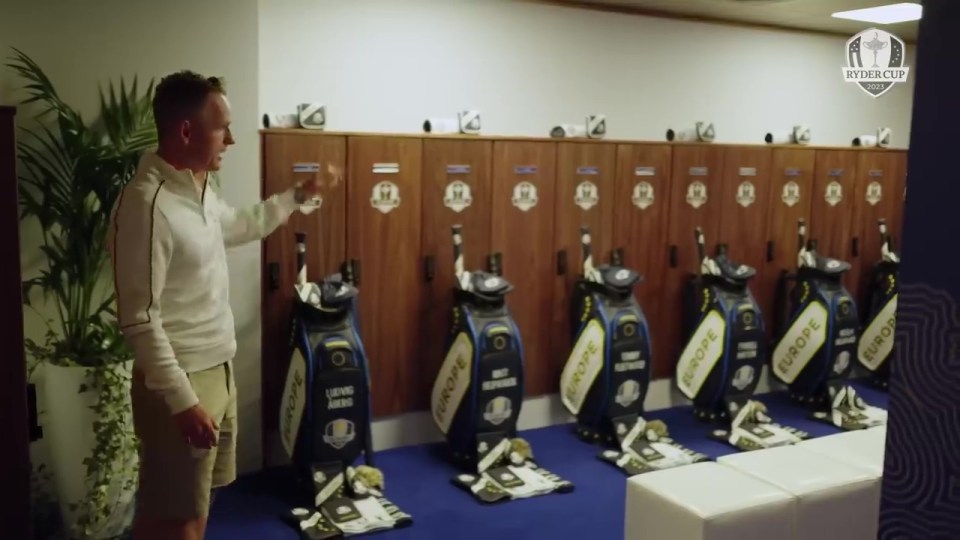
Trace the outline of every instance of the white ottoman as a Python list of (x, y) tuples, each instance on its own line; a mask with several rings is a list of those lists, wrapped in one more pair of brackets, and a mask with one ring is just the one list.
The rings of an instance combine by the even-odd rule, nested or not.
[(877, 476), (882, 477), (883, 473), (886, 437), (886, 426), (881, 426), (873, 428), (842, 433), (815, 438), (797, 443), (796, 447), (822, 454), (841, 462), (867, 468)]
[(703, 462), (674, 468), (637, 475), (627, 479), (624, 540), (786, 540), (792, 538), (792, 518), (793, 496), (769, 483), (714, 462)]
[(871, 470), (832, 459), (825, 455), (793, 446), (786, 446), (719, 457), (716, 462), (770, 483), (796, 497), (794, 512), (794, 540), (873, 540), (877, 538), (881, 489), (880, 478)]

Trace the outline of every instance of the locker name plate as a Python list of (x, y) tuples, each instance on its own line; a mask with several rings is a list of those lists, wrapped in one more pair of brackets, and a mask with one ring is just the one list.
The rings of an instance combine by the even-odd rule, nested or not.
[(304, 162), (306, 163), (293, 163), (293, 173), (315, 173), (319, 172), (321, 167), (320, 163)]

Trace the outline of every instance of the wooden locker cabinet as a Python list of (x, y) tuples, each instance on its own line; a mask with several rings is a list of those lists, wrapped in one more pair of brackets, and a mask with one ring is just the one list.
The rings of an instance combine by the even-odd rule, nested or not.
[[(321, 208), (307, 215), (296, 211), (285, 224), (262, 242), (264, 270), (262, 274), (262, 400), (267, 411), (263, 420), (264, 448), (271, 448), (268, 438), (277, 427), (279, 402), (290, 356), (291, 312), (297, 273), (295, 232), (306, 232), (308, 280), (318, 281), (327, 275), (338, 272), (347, 255), (345, 250), (346, 184), (342, 185), (324, 195)], [(296, 166), (318, 166), (324, 175), (328, 164), (346, 169), (346, 138), (342, 136), (315, 137), (296, 134), (269, 133), (262, 138), (262, 197), (266, 198), (295, 184), (312, 178), (314, 173), (297, 171)]]
[(903, 203), (902, 195), (905, 173), (905, 162), (899, 153), (888, 151), (860, 151), (857, 156), (857, 170), (854, 219), (852, 230), (854, 245), (859, 261), (850, 272), (858, 274), (850, 291), (859, 300), (864, 298), (866, 286), (869, 282), (869, 275), (874, 265), (879, 261), (881, 241), (877, 222), (882, 217), (890, 225), (898, 226), (901, 218)]
[(423, 141), (418, 137), (376, 136), (349, 136), (348, 141), (349, 180), (348, 184), (347, 251), (349, 258), (359, 261), (359, 306), (360, 328), (368, 358), (372, 391), (373, 414), (377, 416), (397, 414), (414, 410), (420, 399), (421, 378), (433, 379), (421, 366), (423, 337), (431, 332), (420, 320), (424, 283), (421, 249), (421, 189)]
[(725, 148), (721, 145), (705, 144), (677, 144), (672, 151), (671, 184), (670, 191), (668, 269), (663, 296), (662, 315), (667, 321), (663, 330), (665, 343), (659, 346), (659, 360), (655, 360), (652, 375), (655, 379), (672, 376), (683, 344), (681, 340), (682, 307), (685, 293), (690, 277), (700, 271), (695, 234), (696, 227), (701, 227), (708, 236), (707, 250), (712, 253), (716, 245), (716, 233), (719, 229), (722, 206), (721, 199)]
[(857, 288), (858, 273), (853, 270), (859, 263), (859, 258), (855, 249), (855, 229), (857, 162), (857, 155), (855, 150), (818, 150), (816, 152), (816, 160), (813, 197), (811, 208), (810, 225), (807, 238), (816, 240), (818, 253), (824, 256), (846, 261), (851, 264), (852, 268), (845, 277), (844, 283), (852, 294)]
[[(764, 269), (766, 252), (756, 247), (764, 245), (766, 238), (766, 224), (769, 212), (770, 177), (772, 150), (766, 147), (725, 147), (724, 152), (723, 176), (720, 194), (721, 217), (717, 230), (705, 230), (707, 241), (727, 245), (728, 255), (732, 261), (753, 267), (759, 275)], [(750, 282), (750, 288), (759, 299), (765, 297), (765, 291), (758, 289), (758, 278)]]
[(769, 335), (773, 337), (775, 320), (774, 306), (778, 281), (781, 271), (796, 272), (798, 247), (798, 220), (802, 218), (809, 224), (811, 220), (811, 208), (814, 196), (814, 177), (816, 165), (816, 149), (774, 148), (772, 152), (767, 224), (766, 229), (765, 262), (756, 280), (755, 292), (764, 312)]
[(622, 254), (621, 264), (640, 273), (644, 278), (634, 291), (639, 304), (646, 314), (650, 328), (653, 368), (654, 372), (662, 374), (670, 371), (673, 359), (668, 355), (673, 346), (668, 346), (673, 322), (662, 315), (665, 302), (663, 293), (668, 263), (668, 228), (672, 148), (665, 144), (618, 144), (617, 152), (616, 190), (613, 209), (612, 246)]
[(559, 381), (564, 365), (572, 347), (570, 304), (573, 286), (582, 275), (582, 253), (581, 226), (589, 226), (591, 233), (591, 242), (594, 265), (598, 266), (610, 260), (616, 172), (616, 146), (608, 144), (589, 142), (557, 142), (557, 161), (555, 203), (554, 241), (560, 277), (555, 280), (553, 295), (554, 300), (553, 319), (554, 337), (548, 378)]
[(506, 299), (521, 334), (525, 356), (525, 388), (527, 396), (535, 396), (558, 391), (559, 376), (552, 378), (551, 341), (556, 338), (552, 322), (554, 284), (557, 276), (557, 264), (554, 246), (554, 220), (557, 144), (552, 142), (498, 140), (493, 143), (493, 186), (491, 250), (500, 254), (502, 275), (515, 287)]
[(461, 224), (464, 241), (464, 264), (467, 271), (479, 269), (487, 270), (487, 258), (490, 252), (492, 188), (491, 175), (493, 141), (477, 140), (425, 139), (423, 148), (422, 213), (421, 241), (424, 266), (422, 281), (426, 283), (421, 310), (423, 325), (422, 357), (417, 368), (421, 373), (416, 397), (418, 410), (428, 409), (434, 379), (443, 361), (446, 341), (452, 321), (453, 291), (455, 284), (452, 233), (453, 224)]

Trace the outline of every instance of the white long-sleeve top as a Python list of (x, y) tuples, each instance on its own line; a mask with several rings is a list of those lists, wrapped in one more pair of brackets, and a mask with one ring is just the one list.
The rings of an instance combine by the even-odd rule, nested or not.
[(299, 206), (295, 201), (293, 189), (274, 195), (250, 208), (238, 210), (228, 206), (208, 181), (200, 193), (192, 172), (176, 169), (151, 150), (143, 154), (134, 178), (124, 188), (112, 211), (108, 243), (112, 263), (120, 327), (135, 356), (134, 364), (144, 375), (146, 387), (162, 395), (172, 415), (198, 404), (198, 399), (185, 373), (206, 369), (232, 359), (236, 351), (234, 318), (230, 304), (226, 248), (262, 239), (284, 223)]

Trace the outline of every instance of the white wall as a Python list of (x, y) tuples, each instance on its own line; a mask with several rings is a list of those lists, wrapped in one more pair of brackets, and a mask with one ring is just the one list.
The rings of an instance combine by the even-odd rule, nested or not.
[[(98, 85), (136, 75), (144, 82), (184, 68), (225, 77), (234, 113), (234, 132), (238, 140), (225, 159), (222, 177), (226, 200), (235, 205), (250, 204), (259, 200), (259, 150), (256, 113), (258, 101), (257, 0), (168, 0), (164, 2), (109, 0), (78, 2), (67, 0), (4, 0), (0, 20), (0, 49), (5, 64), (15, 46), (33, 58), (47, 73), (63, 99), (78, 108), (90, 120), (98, 109)], [(240, 398), (239, 466), (245, 470), (260, 466), (260, 373), (259, 244), (253, 244), (230, 253), (231, 296), (238, 329), (237, 381)], [(44, 262), (36, 247), (40, 242), (35, 224), (25, 224), (22, 236), (21, 264), (26, 277), (31, 277)], [(24, 97), (11, 70), (0, 68), (0, 102), (14, 104)], [(31, 310), (24, 310), (26, 336), (40, 339), (45, 328), (40, 317)], [(30, 123), (28, 110), (18, 114), (20, 124)]]
[[(327, 103), (329, 130), (417, 132), (427, 116), (448, 116), (463, 108), (480, 109), (485, 133), (545, 136), (556, 123), (579, 122), (589, 113), (606, 113), (609, 138), (663, 140), (666, 128), (691, 125), (699, 119), (715, 122), (718, 142), (762, 143), (766, 131), (801, 123), (811, 126), (815, 144), (848, 146), (855, 135), (874, 132), (878, 125), (893, 127), (894, 146), (908, 146), (913, 80), (876, 99), (841, 78), (845, 38), (675, 21), (503, 0), (368, 0), (347, 2), (330, 0), (260, 1), (261, 112), (288, 112), (303, 100)], [(912, 66), (914, 50), (907, 46), (907, 64)]]

